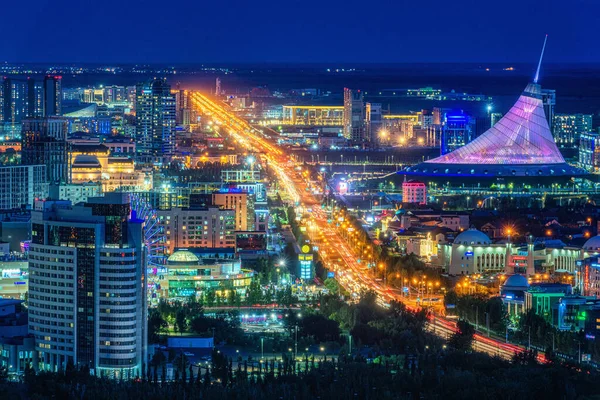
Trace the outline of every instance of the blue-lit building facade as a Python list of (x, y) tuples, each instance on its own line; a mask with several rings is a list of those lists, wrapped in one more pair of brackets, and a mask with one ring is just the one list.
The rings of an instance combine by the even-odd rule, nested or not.
[(581, 134), (579, 142), (579, 166), (589, 172), (598, 172), (600, 169), (600, 134), (595, 132), (587, 132)]
[(440, 153), (443, 155), (451, 152), (465, 145), (471, 141), (472, 137), (472, 131), (469, 116), (461, 110), (446, 113), (444, 118), (442, 132)]

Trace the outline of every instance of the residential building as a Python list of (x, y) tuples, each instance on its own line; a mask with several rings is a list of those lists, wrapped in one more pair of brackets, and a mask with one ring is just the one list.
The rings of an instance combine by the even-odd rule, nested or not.
[(254, 211), (254, 197), (239, 189), (229, 188), (231, 189), (223, 189), (212, 194), (212, 204), (218, 206), (235, 211), (235, 231), (253, 231), (254, 229), (255, 218)]
[(2, 84), (2, 91), (1, 95), (2, 99), (2, 121), (6, 123), (16, 124), (20, 124), (23, 119), (34, 116), (35, 102), (35, 94), (34, 80), (29, 78), (4, 77)]
[(166, 249), (168, 254), (172, 254), (175, 248), (235, 248), (236, 211), (232, 209), (224, 209), (217, 206), (209, 206), (204, 208), (173, 208), (166, 210), (161, 210), (157, 211), (159, 222), (163, 227), (166, 239)]
[(89, 368), (93, 375), (119, 379), (131, 379), (144, 375), (143, 365), (147, 362), (147, 299), (146, 276), (147, 270), (144, 240), (144, 220), (130, 219), (131, 209), (128, 194), (112, 193), (104, 197), (88, 199), (88, 203), (72, 206), (68, 201), (37, 201), (32, 216), (31, 228), (32, 238), (29, 250), (29, 331), (35, 336), (40, 370), (55, 371), (64, 370), (68, 363)]
[(36, 199), (48, 197), (48, 183), (46, 177), (46, 165), (28, 165), (26, 166), (12, 166), (0, 167), (0, 210), (8, 210), (32, 207)]
[(592, 131), (592, 114), (556, 114), (553, 119), (553, 135), (557, 145), (560, 147), (569, 148), (576, 148), (580, 143), (580, 138), (582, 134)]
[(424, 205), (427, 203), (427, 189), (425, 183), (419, 181), (413, 180), (405, 180), (402, 185), (403, 198), (402, 199), (403, 203), (411, 203), (415, 204)]

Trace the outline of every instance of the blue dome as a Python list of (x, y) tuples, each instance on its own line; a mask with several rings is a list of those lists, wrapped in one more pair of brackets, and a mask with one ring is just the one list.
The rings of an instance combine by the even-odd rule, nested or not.
[(587, 240), (583, 246), (583, 249), (586, 251), (600, 252), (600, 235), (591, 238)]
[(488, 245), (492, 243), (489, 237), (484, 233), (473, 228), (471, 228), (459, 234), (454, 240), (454, 244), (473, 245)]
[(514, 288), (527, 288), (529, 287), (529, 283), (526, 277), (520, 274), (516, 274), (511, 276), (504, 282), (503, 289)]

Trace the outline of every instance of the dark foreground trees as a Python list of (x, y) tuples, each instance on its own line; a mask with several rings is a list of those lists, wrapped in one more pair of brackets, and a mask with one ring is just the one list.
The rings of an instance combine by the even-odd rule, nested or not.
[[(132, 399), (156, 400), (235, 399), (295, 399), (299, 400), (319, 398), (331, 400), (344, 399), (494, 399), (596, 399), (599, 373), (571, 366), (552, 364), (548, 365), (526, 362), (513, 363), (479, 354), (445, 350), (438, 350), (409, 358), (399, 357), (391, 358), (386, 361), (368, 362), (363, 359), (341, 357), (335, 361), (320, 362), (308, 360), (296, 363), (287, 358), (280, 366), (269, 363), (253, 371), (249, 362), (233, 363), (231, 359), (219, 359), (208, 369), (197, 370), (189, 367), (186, 374), (177, 374), (177, 382), (160, 383), (162, 373), (150, 373), (136, 380), (125, 382), (102, 379), (89, 375), (89, 370), (71, 370), (61, 373), (43, 373), (28, 377), (25, 383), (0, 381), (0, 399), (22, 400), (31, 399), (127, 400)], [(530, 356), (523, 354), (520, 360), (529, 360)]]

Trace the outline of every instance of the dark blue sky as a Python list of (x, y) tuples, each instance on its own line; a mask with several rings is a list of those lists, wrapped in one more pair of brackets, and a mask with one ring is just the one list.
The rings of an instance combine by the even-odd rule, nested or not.
[(548, 33), (547, 62), (600, 62), (600, 2), (596, 0), (421, 0), (358, 1), (354, 0), (185, 0), (17, 0), (2, 2), (0, 30), (0, 60), (12, 62), (176, 63), (231, 62), (241, 63), (272, 62), (473, 62), (535, 62), (540, 50), (544, 34)]

